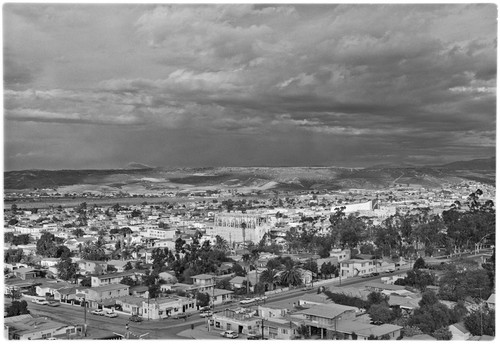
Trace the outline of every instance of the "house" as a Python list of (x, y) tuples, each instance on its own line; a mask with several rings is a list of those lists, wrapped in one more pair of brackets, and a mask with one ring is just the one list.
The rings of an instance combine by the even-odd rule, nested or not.
[(466, 329), (463, 322), (453, 324), (449, 325), (448, 329), (452, 334), (452, 340), (459, 340), (463, 341), (468, 340), (472, 335), (469, 330)]
[(72, 334), (76, 332), (74, 325), (68, 325), (56, 321), (50, 320), (45, 317), (34, 318), (29, 315), (20, 315), (20, 316), (5, 318), (4, 321), (5, 331), (8, 335), (8, 339), (19, 340), (32, 340), (47, 339), (56, 336), (65, 335), (68, 339), (71, 333)]
[(43, 267), (48, 267), (48, 268), (56, 266), (59, 263), (60, 259), (58, 258), (42, 258), (40, 262), (40, 265)]
[(214, 284), (215, 276), (207, 274), (200, 274), (191, 277), (193, 280), (193, 284), (201, 286), (208, 286), (212, 287)]
[(87, 301), (89, 301), (90, 308), (98, 308), (98, 305), (102, 305), (104, 300), (112, 299), (116, 299), (120, 297), (129, 295), (129, 286), (122, 284), (111, 284), (97, 287), (92, 287), (84, 290), (83, 292)]
[(345, 340), (349, 339), (366, 340), (370, 338), (392, 340), (396, 340), (400, 337), (402, 326), (390, 324), (375, 325), (351, 320), (347, 320), (343, 321), (338, 321), (335, 330), (335, 339)]
[[(295, 339), (299, 336), (298, 332), (299, 324), (288, 319), (280, 318), (275, 318), (271, 320), (264, 320), (261, 325), (263, 325), (263, 337), (268, 339), (275, 340), (291, 340)], [(261, 333), (255, 332), (256, 335)], [(254, 330), (257, 331), (258, 327)]]
[(250, 284), (250, 291), (253, 291), (253, 287), (258, 283), (259, 279), (259, 273), (255, 270), (248, 272), (247, 276), (244, 277), (240, 276), (236, 276), (232, 278), (229, 282), (232, 288), (234, 289), (238, 289), (242, 288), (246, 285), (246, 281), (248, 280)]
[(350, 259), (340, 263), (341, 271), (341, 277), (351, 277), (367, 275), (375, 272), (375, 265), (373, 260), (363, 259), (355, 260), (357, 259)]
[(128, 263), (130, 261), (114, 260), (109, 260), (108, 262), (107, 260), (107, 265), (110, 266), (114, 267), (119, 274), (119, 272), (123, 272), (125, 271), (125, 267)]
[(494, 309), (495, 309), (495, 293), (493, 293), (493, 295), (492, 293), (488, 299), (487, 299), (486, 303), (489, 308)]
[(403, 313), (403, 315), (408, 316), (412, 315), (415, 309), (420, 307), (419, 306), (419, 302), (421, 298), (414, 298), (407, 296), (389, 295), (389, 298), (388, 303), (390, 307), (399, 307)]
[(49, 296), (53, 297), (56, 290), (67, 288), (71, 285), (70, 284), (65, 282), (60, 282), (54, 283), (49, 282), (36, 286), (36, 292), (38, 296)]
[(370, 282), (366, 283), (365, 288), (366, 290), (383, 293), (383, 294), (388, 295), (393, 294), (397, 294), (401, 296), (411, 295), (415, 294), (409, 291), (403, 286), (387, 284), (382, 283), (373, 281)]
[(39, 274), (38, 270), (36, 269), (31, 268), (27, 267), (29, 268), (18, 268), (17, 270), (13, 271), (15, 276), (23, 280), (32, 279), (36, 278)]
[(146, 286), (134, 286), (129, 288), (129, 293), (133, 296), (144, 298), (147, 298), (149, 294), (149, 288)]
[(319, 335), (320, 339), (327, 338), (332, 338), (336, 332), (337, 323), (341, 320), (350, 320), (354, 319), (359, 311), (359, 308), (335, 304), (327, 304), (325, 305), (314, 305), (309, 308), (295, 312), (291, 316), (298, 321), (301, 321), (308, 329), (310, 335)]
[(142, 306), (145, 298), (133, 296), (122, 296), (124, 297), (117, 298), (116, 301), (116, 305), (120, 305), (122, 309), (122, 311), (128, 313), (132, 315), (138, 315), (142, 316), (143, 312), (143, 308)]
[(107, 262), (97, 261), (81, 260), (77, 262), (77, 263), (80, 270), (83, 274), (102, 274), (106, 272), (107, 270)]
[(251, 334), (260, 334), (261, 332), (262, 319), (256, 316), (254, 310), (243, 308), (235, 308), (231, 309), (226, 309), (220, 312), (215, 313), (210, 321), (209, 331), (216, 329), (217, 330), (231, 330), (237, 333), (246, 335)]
[(143, 300), (142, 307), (142, 317), (153, 320), (162, 319), (170, 317), (180, 313), (191, 313), (196, 311), (196, 299), (178, 296), (171, 296), (167, 297), (164, 297), (147, 300)]
[(54, 291), (54, 299), (64, 303), (73, 303), (73, 302), (76, 298), (76, 292), (77, 288), (75, 287), (68, 287), (66, 288), (62, 288)]
[(225, 303), (229, 303), (233, 301), (233, 296), (234, 292), (230, 290), (229, 290), (214, 288), (212, 292), (213, 293), (209, 293), (210, 298), (210, 302), (216, 305), (220, 305)]
[(91, 286), (93, 287), (97, 287), (112, 284), (119, 284), (122, 280), (123, 278), (128, 277), (132, 278), (133, 280), (137, 280), (135, 273), (129, 270), (124, 272), (107, 274), (91, 276)]

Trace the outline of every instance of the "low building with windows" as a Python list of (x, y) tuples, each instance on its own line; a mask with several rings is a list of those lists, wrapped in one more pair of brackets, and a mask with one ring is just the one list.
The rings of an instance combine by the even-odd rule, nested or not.
[(170, 296), (168, 297), (164, 297), (146, 300), (143, 300), (142, 305), (142, 315), (144, 318), (153, 320), (162, 319), (174, 316), (181, 313), (192, 313), (196, 311), (196, 299), (178, 296)]
[(123, 272), (115, 273), (99, 275), (95, 275), (91, 277), (91, 286), (94, 287), (98, 287), (113, 284), (119, 284), (123, 278), (128, 277), (132, 278), (133, 280), (137, 279), (135, 274), (136, 273), (128, 271)]
[(74, 325), (69, 325), (48, 319), (44, 317), (34, 318), (28, 314), (12, 317), (4, 318), (4, 323), (5, 333), (10, 340), (34, 340), (47, 339), (52, 337), (64, 335), (66, 338), (70, 338), (70, 336), (76, 332)]
[(359, 276), (368, 275), (375, 272), (375, 265), (373, 260), (358, 259), (350, 259), (340, 263), (341, 271), (341, 278), (348, 277), (354, 277)]
[[(99, 305), (103, 305), (104, 300), (116, 299), (125, 296), (129, 296), (129, 286), (122, 284), (111, 284), (98, 287), (93, 287), (80, 291), (85, 294), (85, 298), (89, 303), (90, 308), (98, 308)], [(108, 302), (105, 303), (108, 304)]]
[(211, 322), (214, 326), (210, 330), (214, 329), (219, 330), (231, 330), (241, 334), (261, 334), (262, 319), (256, 315), (254, 310), (246, 308), (235, 308), (233, 309), (226, 309), (221, 312), (215, 313), (212, 317)]

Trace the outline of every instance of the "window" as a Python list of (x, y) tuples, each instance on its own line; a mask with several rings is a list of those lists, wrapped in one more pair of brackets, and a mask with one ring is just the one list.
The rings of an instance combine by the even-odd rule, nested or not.
[(282, 329), (282, 334), (288, 334), (288, 330), (286, 329)]
[(231, 325), (232, 324), (228, 323), (226, 325), (226, 330), (231, 330)]
[(220, 322), (215, 322), (215, 327), (220, 328), (221, 326), (220, 327)]

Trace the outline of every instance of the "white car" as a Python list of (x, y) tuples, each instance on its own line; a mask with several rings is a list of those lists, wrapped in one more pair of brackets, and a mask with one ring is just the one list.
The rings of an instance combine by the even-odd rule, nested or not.
[(200, 315), (200, 317), (204, 317), (203, 318), (212, 316), (213, 314), (213, 312), (211, 311), (204, 311), (206, 312), (201, 312)]
[(227, 330), (221, 333), (222, 338), (223, 337), (230, 338), (238, 338), (238, 334), (234, 331), (230, 330)]
[(101, 315), (104, 315), (104, 311), (101, 309), (97, 309), (92, 311), (91, 310), (91, 314), (103, 316)]
[(47, 305), (50, 303), (46, 300), (38, 299), (34, 301), (37, 304), (43, 305)]
[(112, 312), (108, 313), (104, 313), (104, 316), (111, 318), (119, 317), (118, 316), (116, 313)]
[(248, 304), (252, 303), (256, 301), (256, 299), (252, 298), (247, 298), (242, 300), (241, 299), (240, 304)]

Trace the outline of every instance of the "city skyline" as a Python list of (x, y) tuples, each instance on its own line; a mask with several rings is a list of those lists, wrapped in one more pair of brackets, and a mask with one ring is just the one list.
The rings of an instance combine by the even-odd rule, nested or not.
[(305, 166), (309, 165), (363, 167), (379, 164), (435, 164), (495, 156), (496, 116), (496, 79), (497, 9), (494, 4), (412, 5), (263, 5), (148, 5), (4, 4), (4, 170), (38, 169), (125, 168), (131, 161), (153, 166)]

